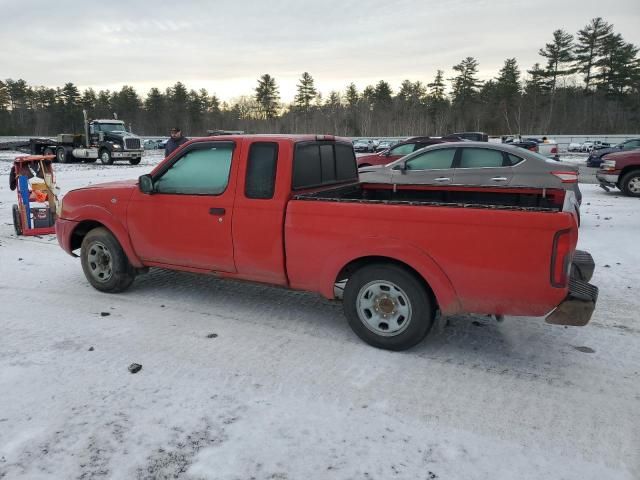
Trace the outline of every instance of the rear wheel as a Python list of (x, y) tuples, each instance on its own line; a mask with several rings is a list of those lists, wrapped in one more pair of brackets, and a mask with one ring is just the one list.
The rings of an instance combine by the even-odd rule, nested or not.
[(56, 158), (57, 162), (62, 163), (67, 163), (69, 159), (69, 157), (68, 153), (64, 147), (58, 147), (56, 150)]
[(116, 293), (126, 290), (135, 279), (135, 270), (129, 261), (125, 253), (116, 238), (107, 229), (100, 227), (90, 231), (83, 240), (81, 248), (81, 261), (84, 274), (91, 285), (98, 290), (109, 293)]
[(635, 197), (640, 197), (640, 170), (635, 170), (628, 173), (624, 176), (620, 182), (620, 188), (625, 195)]
[(104, 148), (100, 150), (99, 156), (101, 163), (106, 165), (106, 164), (110, 165), (113, 164), (113, 159), (111, 153), (108, 149)]
[(18, 205), (14, 204), (12, 208), (14, 229), (17, 236), (21, 236), (22, 232), (21, 217)]
[(432, 326), (434, 318), (434, 310), (429, 293), (423, 284), (414, 274), (403, 268), (392, 264), (372, 264), (357, 270), (348, 281), (344, 289), (343, 307), (350, 326), (359, 337), (370, 345), (380, 348), (398, 351), (408, 349), (422, 341)]
[(43, 155), (47, 156), (50, 155), (55, 155), (55, 153), (53, 149), (49, 147), (48, 147), (43, 150)]

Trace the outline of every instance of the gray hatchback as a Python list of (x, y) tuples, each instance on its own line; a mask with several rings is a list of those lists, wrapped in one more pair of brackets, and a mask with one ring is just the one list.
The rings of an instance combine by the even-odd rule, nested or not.
[(482, 142), (454, 142), (429, 146), (414, 152), (391, 163), (383, 166), (360, 168), (360, 181), (373, 183), (440, 185), (518, 186), (545, 188), (561, 188), (574, 192), (577, 202), (581, 203), (581, 194), (578, 184), (578, 167), (574, 165), (562, 164), (531, 151), (507, 145)]

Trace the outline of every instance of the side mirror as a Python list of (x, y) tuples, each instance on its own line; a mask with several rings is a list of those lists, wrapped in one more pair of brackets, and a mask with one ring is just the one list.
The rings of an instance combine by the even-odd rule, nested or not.
[(142, 193), (146, 194), (150, 194), (153, 193), (153, 181), (150, 175), (146, 174), (139, 177), (139, 189)]
[(389, 157), (391, 154), (391, 150), (389, 149), (385, 151), (384, 154), (385, 157)]

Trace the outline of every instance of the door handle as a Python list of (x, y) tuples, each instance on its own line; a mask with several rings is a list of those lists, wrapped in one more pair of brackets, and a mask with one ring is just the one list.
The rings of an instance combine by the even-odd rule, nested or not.
[(445, 182), (450, 181), (450, 178), (448, 177), (438, 177), (440, 178), (435, 178), (434, 181), (439, 182)]
[(226, 210), (224, 209), (226, 208), (217, 208), (213, 207), (209, 209), (209, 213), (212, 215), (220, 216), (225, 215)]
[(505, 177), (494, 177), (490, 180), (497, 182), (506, 182), (508, 179)]

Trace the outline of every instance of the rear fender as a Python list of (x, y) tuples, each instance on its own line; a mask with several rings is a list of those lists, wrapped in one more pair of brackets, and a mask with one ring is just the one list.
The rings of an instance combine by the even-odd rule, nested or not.
[(402, 263), (410, 267), (420, 275), (432, 290), (439, 307), (443, 314), (454, 314), (462, 311), (454, 286), (444, 271), (431, 256), (414, 245), (392, 238), (369, 237), (347, 246), (341, 251), (346, 252), (358, 252), (358, 257), (349, 257), (343, 254), (332, 257), (323, 275), (323, 289), (322, 294), (328, 298), (334, 298), (334, 285), (338, 275), (346, 266), (355, 261), (369, 257), (382, 257)]

